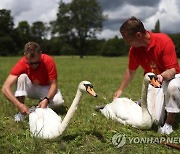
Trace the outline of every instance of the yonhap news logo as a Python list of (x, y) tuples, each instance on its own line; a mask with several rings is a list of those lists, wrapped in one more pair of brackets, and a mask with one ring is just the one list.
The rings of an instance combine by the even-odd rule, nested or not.
[(123, 146), (127, 143), (132, 144), (158, 144), (167, 143), (176, 144), (180, 144), (180, 137), (162, 137), (164, 136), (160, 137), (129, 137), (122, 133), (116, 133), (112, 138), (112, 142), (115, 147), (119, 148)]
[(112, 141), (113, 145), (114, 145), (118, 148), (123, 146), (126, 142), (126, 139), (125, 134), (122, 134), (118, 133), (116, 134), (112, 137)]

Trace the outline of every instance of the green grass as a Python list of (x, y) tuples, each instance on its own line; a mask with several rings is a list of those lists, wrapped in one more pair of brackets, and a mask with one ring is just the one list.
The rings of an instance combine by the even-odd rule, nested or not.
[[(44, 140), (32, 138), (29, 131), (28, 118), (23, 122), (15, 123), (13, 117), (17, 111), (11, 103), (0, 93), (0, 153), (6, 154), (13, 153), (47, 154), (62, 153), (96, 153), (100, 154), (113, 153), (169, 153), (177, 153), (180, 151), (160, 144), (150, 143), (149, 144), (143, 143), (140, 144), (127, 142), (124, 146), (117, 148), (112, 142), (112, 138), (116, 133), (125, 134), (127, 138), (139, 137), (151, 137), (158, 138), (162, 136), (157, 133), (157, 126), (153, 126), (151, 130), (144, 131), (133, 128), (129, 126), (125, 126), (114, 121), (108, 120), (99, 113), (94, 111), (94, 107), (97, 105), (109, 103), (112, 101), (112, 96), (117, 89), (120, 83), (128, 61), (127, 57), (115, 58), (93, 57), (85, 57), (84, 59), (80, 59), (77, 57), (54, 57), (57, 66), (58, 74), (58, 83), (65, 101), (64, 108), (57, 113), (64, 118), (67, 109), (70, 105), (75, 95), (79, 82), (83, 80), (89, 80), (94, 86), (94, 90), (98, 93), (98, 97), (94, 98), (85, 93), (74, 116), (71, 120), (68, 127), (62, 136), (52, 140)], [(135, 77), (131, 83), (124, 92), (123, 95), (137, 101), (141, 94), (141, 84), (143, 76), (143, 71), (139, 68)], [(20, 57), (0, 57), (0, 88), (8, 75), (11, 68)], [(179, 121), (180, 117), (176, 117), (175, 132), (169, 137), (180, 137)], [(35, 101), (27, 98), (27, 104), (31, 106), (37, 103)]]

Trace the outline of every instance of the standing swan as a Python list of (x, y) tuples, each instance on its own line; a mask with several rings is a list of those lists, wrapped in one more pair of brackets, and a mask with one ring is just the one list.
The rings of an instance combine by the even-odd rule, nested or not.
[(40, 138), (46, 139), (50, 139), (55, 138), (62, 134), (66, 128), (69, 122), (76, 110), (79, 102), (83, 93), (84, 92), (86, 91), (87, 92), (93, 96), (95, 97), (98, 95), (94, 92), (92, 84), (88, 81), (83, 81), (79, 84), (76, 95), (66, 115), (63, 120), (63, 122), (61, 119), (52, 109), (48, 108), (42, 109), (44, 108), (36, 108), (35, 111), (29, 114), (29, 119), (30, 131), (33, 136)]
[(144, 78), (143, 82), (142, 91), (142, 96), (141, 94), (142, 100), (141, 107), (133, 101), (131, 99), (125, 98), (118, 98), (114, 99), (112, 103), (108, 104), (102, 109), (99, 109), (106, 118), (110, 118), (119, 122), (125, 125), (128, 124), (134, 127), (141, 129), (150, 129), (152, 125), (153, 121), (150, 114), (149, 113), (147, 107), (147, 92), (150, 81), (157, 85), (155, 85), (154, 86), (156, 87), (160, 87), (160, 85), (158, 81), (156, 79), (157, 77), (152, 73), (147, 73)]

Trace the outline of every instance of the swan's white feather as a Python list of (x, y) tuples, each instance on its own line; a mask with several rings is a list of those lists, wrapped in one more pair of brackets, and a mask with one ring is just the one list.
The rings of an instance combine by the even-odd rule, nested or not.
[(41, 108), (37, 108), (36, 110), (29, 115), (29, 120), (30, 130), (33, 134), (31, 135), (35, 136), (39, 136), (37, 137), (46, 139), (47, 138), (51, 138), (55, 137), (59, 135), (59, 128), (61, 125), (61, 121), (62, 123), (61, 117), (56, 114), (52, 109), (48, 108), (43, 109)]
[[(100, 109), (101, 112), (106, 118), (115, 120), (125, 125), (128, 124), (134, 127), (141, 129), (150, 129), (152, 125), (153, 121), (151, 116), (147, 108), (147, 91), (148, 85), (150, 80), (149, 75), (155, 75), (152, 73), (147, 73), (144, 78), (142, 92), (142, 105), (141, 107), (133, 101), (131, 99), (125, 98), (118, 98), (114, 99), (112, 103), (107, 104), (103, 109)], [(152, 100), (154, 101), (154, 97)]]
[(49, 139), (55, 138), (62, 134), (63, 132), (66, 128), (69, 123), (69, 122), (76, 110), (79, 102), (81, 98), (83, 92), (87, 92), (93, 96), (95, 97), (97, 96), (92, 87), (91, 83), (88, 81), (83, 81), (79, 84), (76, 95), (66, 115), (62, 121), (61, 117), (56, 114), (52, 109), (48, 108), (36, 108), (33, 112), (29, 114), (29, 119), (30, 131), (32, 135), (38, 138)]
[(135, 102), (130, 99), (126, 98), (117, 98), (111, 103), (106, 105), (101, 111), (104, 115), (106, 118), (115, 120), (119, 122), (125, 124), (123, 125), (129, 124), (135, 127), (137, 125), (142, 121), (139, 120), (138, 122), (138, 119), (141, 119), (142, 115), (142, 111), (140, 106), (135, 103)]

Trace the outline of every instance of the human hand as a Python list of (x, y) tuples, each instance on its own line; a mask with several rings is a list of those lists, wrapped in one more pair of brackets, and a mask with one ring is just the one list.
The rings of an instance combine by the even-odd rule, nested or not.
[(161, 84), (163, 81), (163, 76), (159, 74), (160, 75), (157, 75), (158, 80)]
[(44, 100), (40, 101), (37, 107), (42, 108), (47, 108), (48, 102), (48, 100), (46, 99), (42, 99)]
[(122, 90), (117, 90), (114, 94), (114, 95), (113, 99), (117, 98), (122, 94)]
[(29, 114), (29, 112), (30, 114), (29, 109), (26, 105), (21, 103), (18, 107), (19, 112), (25, 115)]

